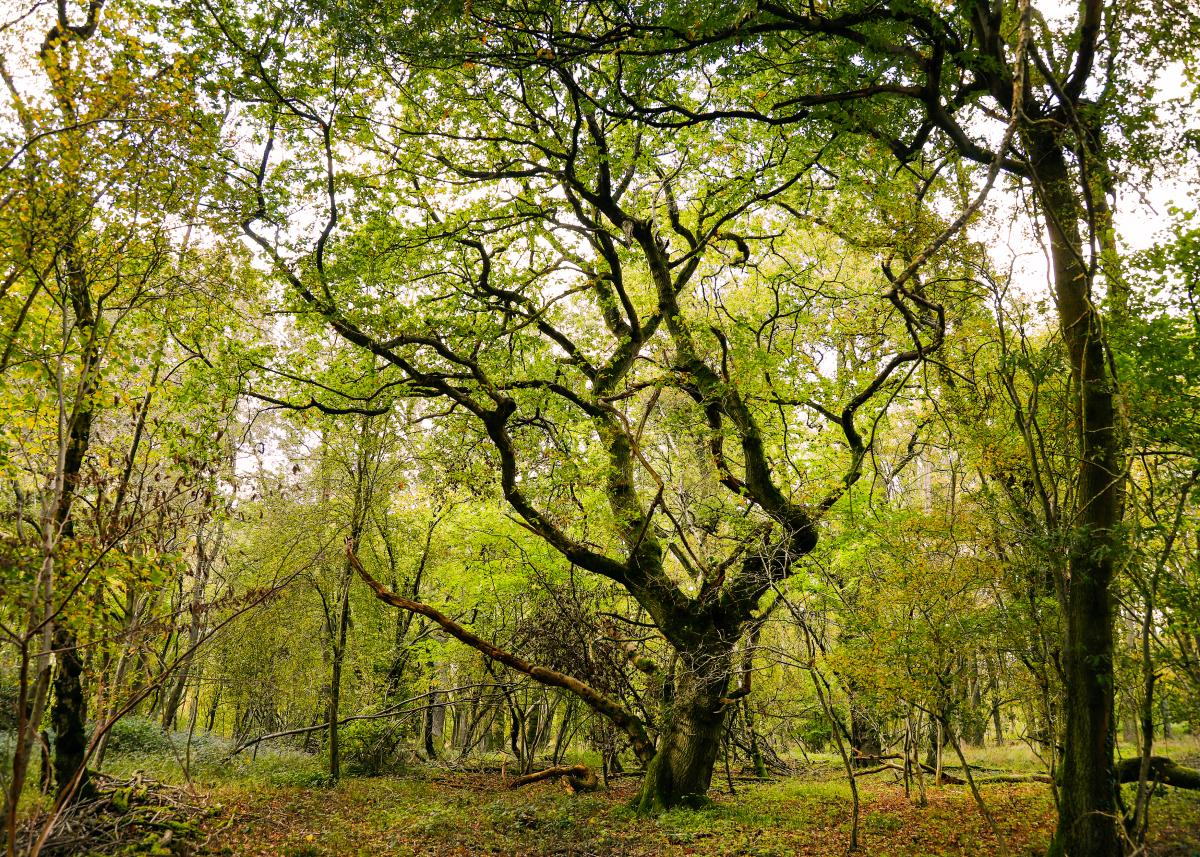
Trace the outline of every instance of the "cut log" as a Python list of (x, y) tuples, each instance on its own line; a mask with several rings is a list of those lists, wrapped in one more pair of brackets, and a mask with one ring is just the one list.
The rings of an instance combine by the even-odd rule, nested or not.
[(509, 788), (516, 788), (544, 780), (558, 778), (564, 778), (569, 791), (575, 792), (582, 791), (593, 791), (598, 788), (599, 782), (596, 774), (589, 766), (582, 764), (557, 766), (518, 777), (511, 781)]

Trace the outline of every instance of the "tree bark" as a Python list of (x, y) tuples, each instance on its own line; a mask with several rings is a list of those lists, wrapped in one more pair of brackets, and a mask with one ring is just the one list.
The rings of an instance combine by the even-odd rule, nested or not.
[(727, 705), (725, 699), (732, 666), (732, 647), (709, 646), (696, 653), (680, 653), (680, 668), (674, 694), (665, 718), (666, 729), (659, 739), (657, 751), (647, 767), (645, 778), (635, 805), (639, 812), (656, 813), (680, 805), (696, 807), (705, 803), (717, 759)]
[(1114, 602), (1112, 591), (1121, 507), (1122, 456), (1115, 415), (1115, 383), (1109, 371), (1101, 319), (1092, 300), (1089, 272), (1084, 262), (1077, 201), (1063, 148), (1047, 132), (1034, 132), (1030, 140), (1041, 207), (1046, 216), (1059, 321), (1071, 364), (1079, 464), (1065, 591), (1064, 617), (1066, 626), (1064, 656), (1065, 723), (1061, 772), (1062, 794), (1059, 820), (1050, 854), (1074, 857), (1119, 857), (1122, 851), (1118, 826), (1117, 786), (1113, 758), (1115, 739), (1113, 650), (1114, 646)]
[[(350, 606), (350, 588), (354, 571), (348, 560), (345, 565), (345, 572), (341, 582), (341, 593), (336, 626), (330, 629), (333, 633), (331, 660), (331, 686), (330, 690), (328, 738), (330, 759), (330, 778), (335, 781), (340, 778), (340, 735), (339, 730), (342, 672), (351, 613)], [(356, 539), (361, 528), (359, 521), (354, 521), (352, 538)]]
[[(56, 734), (54, 760), (55, 780), (60, 793), (64, 791), (86, 762), (87, 740), (86, 726), (87, 718), (87, 703), (81, 680), (84, 668), (74, 633), (59, 625), (55, 631), (55, 644), (57, 660), (57, 670), (54, 680), (54, 704), (51, 711), (51, 720)], [(85, 770), (76, 791), (76, 799), (89, 793), (90, 785)]]

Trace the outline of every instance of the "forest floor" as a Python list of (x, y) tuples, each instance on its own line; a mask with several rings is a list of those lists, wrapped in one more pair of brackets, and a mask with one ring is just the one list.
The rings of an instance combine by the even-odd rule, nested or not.
[[(169, 853), (303, 857), (422, 855), (541, 855), (559, 857), (670, 855), (842, 855), (849, 843), (851, 792), (832, 760), (815, 758), (802, 774), (762, 783), (735, 782), (733, 795), (721, 771), (708, 809), (674, 811), (653, 819), (636, 817), (627, 809), (637, 781), (617, 779), (609, 790), (575, 796), (553, 781), (514, 790), (507, 788), (499, 773), (425, 768), (401, 776), (347, 777), (332, 788), (324, 784), (313, 757), (271, 753), (196, 772), (195, 795), (208, 808), (199, 839), (181, 851), (176, 841)], [(918, 807), (889, 772), (861, 779), (860, 853), (873, 857), (1000, 854), (997, 840), (965, 786), (926, 787), (929, 805)], [(981, 790), (1013, 856), (1043, 854), (1052, 831), (1055, 815), (1050, 787), (1035, 783), (988, 783)], [(1200, 857), (1200, 793), (1162, 789), (1153, 806), (1149, 854), (1159, 857)], [(112, 767), (166, 778), (165, 761), (125, 758)], [(1194, 740), (1172, 755), (1196, 765), (1200, 753)], [(971, 761), (990, 768), (998, 762), (984, 758)]]
[[(632, 817), (624, 807), (634, 788), (630, 785), (597, 795), (572, 796), (550, 783), (515, 792), (499, 788), (495, 777), (457, 775), (426, 781), (407, 779), (354, 779), (324, 791), (293, 788), (224, 794), (231, 812), (228, 827), (208, 845), (212, 853), (298, 857), (333, 855), (552, 855), (564, 857), (667, 855), (752, 855), (762, 857), (793, 855), (843, 855), (849, 842), (849, 790), (844, 784), (796, 779), (739, 788), (736, 795), (717, 793), (711, 809), (673, 812), (653, 820)], [(900, 785), (880, 782), (863, 785), (859, 850), (866, 855), (999, 855), (998, 843), (964, 787), (929, 788), (927, 807), (914, 806)], [(1010, 855), (1043, 854), (1053, 827), (1054, 808), (1046, 785), (1007, 784), (985, 787), (984, 795), (1007, 841)], [(1152, 855), (1200, 856), (1200, 799), (1171, 793), (1157, 804)]]

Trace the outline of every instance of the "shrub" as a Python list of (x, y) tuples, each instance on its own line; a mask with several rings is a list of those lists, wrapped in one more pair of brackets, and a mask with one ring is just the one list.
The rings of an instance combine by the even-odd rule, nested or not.
[(367, 776), (375, 776), (396, 770), (400, 767), (404, 732), (402, 723), (382, 719), (353, 721), (340, 729), (342, 756), (347, 772)]
[(163, 732), (158, 724), (146, 717), (131, 715), (116, 722), (110, 730), (108, 747), (110, 752), (126, 754), (168, 754), (172, 752), (172, 745), (169, 737)]
[(17, 712), (18, 690), (17, 685), (6, 682), (0, 682), (0, 731), (15, 731), (17, 724)]

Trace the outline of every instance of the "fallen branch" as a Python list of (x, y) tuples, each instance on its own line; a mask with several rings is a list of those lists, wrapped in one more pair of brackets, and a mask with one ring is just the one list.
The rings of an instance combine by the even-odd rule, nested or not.
[(904, 771), (903, 767), (889, 762), (886, 762), (877, 766), (867, 769), (855, 770), (853, 776), (860, 777), (882, 772), (886, 770), (891, 770), (903, 773)]
[[(204, 845), (203, 821), (210, 812), (209, 806), (186, 788), (162, 784), (146, 779), (139, 773), (128, 780), (117, 780), (101, 773), (94, 773), (94, 796), (76, 802), (58, 811), (53, 832), (45, 838), (41, 848), (45, 857), (69, 857), (85, 853), (99, 857), (134, 853), (175, 854), (191, 854)], [(26, 823), (20, 834), (19, 853), (23, 853), (39, 835), (45, 822), (38, 810)]]
[[(903, 773), (904, 768), (891, 762), (885, 762), (878, 766), (868, 769), (854, 771), (853, 775), (855, 778), (881, 772), (887, 770), (892, 770)], [(940, 785), (965, 785), (967, 781), (950, 774), (944, 768), (940, 773), (940, 779), (936, 782)], [(931, 766), (921, 763), (921, 769), (928, 773), (936, 773), (935, 769)]]
[(1035, 782), (1047, 784), (1053, 783), (1053, 779), (1050, 775), (1042, 773), (1023, 774), (1013, 773), (1000, 773), (976, 778), (977, 783), (984, 784), (1025, 783)]
[(513, 789), (544, 780), (558, 778), (565, 778), (570, 791), (593, 791), (598, 788), (599, 782), (596, 774), (589, 766), (582, 764), (557, 766), (518, 777), (510, 782), (509, 787)]
[[(1184, 766), (1167, 757), (1159, 756), (1151, 756), (1149, 762), (1149, 780), (1174, 787), (1191, 790), (1200, 790), (1200, 770)], [(1015, 773), (999, 773), (977, 778), (977, 782), (983, 784), (1023, 783), (1034, 782), (1048, 784), (1053, 783), (1053, 777), (1044, 773), (1021, 774)], [(1142, 759), (1135, 757), (1119, 762), (1116, 769), (1118, 783), (1132, 783), (1138, 781)], [(962, 782), (955, 777), (946, 781), (957, 785)], [(873, 773), (880, 769), (874, 769), (860, 773)]]
[(902, 754), (872, 755), (867, 755), (854, 751), (852, 755), (852, 761), (856, 763), (885, 762), (893, 760), (898, 760), (903, 758)]
[[(1180, 765), (1170, 758), (1162, 756), (1152, 756), (1149, 760), (1148, 780), (1179, 788), (1194, 790), (1200, 790), (1200, 770)], [(1120, 783), (1138, 782), (1142, 762), (1141, 758), (1136, 757), (1121, 761), (1117, 766), (1117, 778)]]

